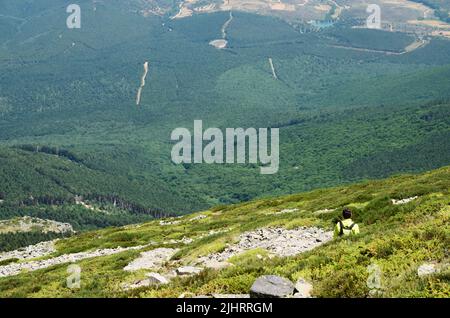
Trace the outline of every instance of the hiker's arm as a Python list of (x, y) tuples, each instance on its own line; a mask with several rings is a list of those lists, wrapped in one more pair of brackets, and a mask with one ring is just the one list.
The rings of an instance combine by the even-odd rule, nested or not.
[(339, 223), (336, 223), (336, 224), (334, 228), (334, 238), (335, 238), (339, 237), (340, 229)]

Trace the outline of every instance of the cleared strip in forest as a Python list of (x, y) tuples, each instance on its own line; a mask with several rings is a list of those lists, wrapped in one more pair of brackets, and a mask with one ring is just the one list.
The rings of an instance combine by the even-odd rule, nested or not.
[(273, 62), (272, 58), (269, 58), (269, 63), (271, 68), (272, 74), (274, 78), (275, 79), (277, 80), (278, 78)]
[(137, 93), (136, 101), (136, 105), (140, 106), (142, 90), (146, 83), (146, 79), (148, 72), (149, 67), (149, 63), (147, 62), (145, 62), (143, 66), (144, 68), (144, 72), (141, 78), (141, 83)]
[(227, 36), (227, 34), (226, 30), (232, 21), (233, 19), (233, 15), (231, 10), (230, 12), (229, 19), (226, 21), (222, 27), (221, 31), (222, 33), (222, 39), (226, 40)]
[(336, 48), (350, 50), (365, 52), (375, 53), (379, 53), (389, 55), (404, 55), (404, 54), (412, 52), (429, 44), (429, 41), (425, 40), (416, 40), (416, 41), (407, 46), (403, 51), (399, 52), (383, 50), (370, 49), (366, 48), (361, 48), (348, 46), (334, 45), (330, 45), (331, 47)]

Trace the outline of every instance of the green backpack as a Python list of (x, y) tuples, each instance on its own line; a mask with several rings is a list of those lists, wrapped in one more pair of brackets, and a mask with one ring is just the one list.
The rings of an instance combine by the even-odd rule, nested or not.
[(344, 234), (344, 230), (348, 230), (351, 231), (356, 224), (357, 223), (353, 223), (349, 226), (344, 226), (343, 222), (340, 219), (338, 222), (340, 226), (340, 229), (339, 236), (343, 236)]

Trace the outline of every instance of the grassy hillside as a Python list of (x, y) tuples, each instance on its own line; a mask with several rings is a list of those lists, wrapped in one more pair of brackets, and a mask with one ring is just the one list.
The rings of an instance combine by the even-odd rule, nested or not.
[[(137, 251), (128, 251), (114, 255), (83, 260), (78, 263), (82, 267), (81, 289), (69, 290), (65, 286), (67, 264), (5, 278), (0, 278), (0, 297), (82, 297), (91, 296), (114, 297), (176, 297), (183, 293), (190, 295), (200, 295), (212, 293), (247, 293), (255, 278), (264, 274), (277, 274), (293, 280), (303, 276), (314, 284), (314, 297), (368, 297), (370, 292), (366, 283), (368, 276), (367, 267), (372, 264), (378, 265), (382, 272), (382, 286), (378, 296), (391, 297), (450, 297), (450, 275), (448, 271), (450, 234), (450, 166), (419, 175), (403, 175), (380, 181), (369, 181), (349, 186), (318, 190), (311, 192), (229, 206), (224, 206), (177, 219), (164, 220), (181, 222), (162, 226), (158, 221), (119, 228), (112, 228), (81, 234), (59, 241), (54, 256), (102, 248), (138, 246), (154, 242), (153, 246)], [(343, 207), (350, 207), (354, 212), (354, 220), (360, 225), (361, 234), (355, 237), (333, 240), (311, 251), (296, 256), (268, 258), (263, 250), (250, 250), (229, 260), (234, 266), (219, 270), (208, 269), (191, 278), (176, 278), (168, 285), (160, 287), (146, 287), (124, 292), (121, 284), (143, 278), (147, 271), (127, 272), (122, 269), (143, 251), (161, 247), (176, 247), (180, 249), (171, 260), (160, 267), (159, 272), (164, 273), (177, 266), (194, 263), (199, 257), (223, 250), (227, 243), (233, 244), (241, 233), (265, 227), (278, 227), (292, 229), (304, 226), (317, 226), (329, 230)], [(426, 262), (434, 262), (448, 268), (436, 274), (422, 277), (417, 276), (418, 266)], [(402, 199), (418, 196), (407, 204), (394, 205), (390, 199)], [(183, 238), (194, 239), (191, 244), (169, 243), (171, 239), (178, 240)]]
[[(62, 149), (57, 150), (48, 148), (31, 150), (27, 147), (15, 148), (0, 147), (0, 212), (1, 220), (26, 215), (55, 220), (72, 224), (76, 230), (83, 230), (109, 226), (115, 226), (147, 220), (165, 215), (162, 211), (168, 204), (161, 204), (158, 209), (158, 201), (161, 203), (168, 199), (167, 195), (172, 198), (177, 197), (176, 193), (167, 189), (156, 181), (146, 184), (131, 181), (124, 177), (116, 176), (106, 171), (97, 170), (88, 166)], [(76, 197), (83, 201), (77, 203)], [(183, 206), (173, 207), (174, 210)], [(186, 200), (184, 207), (189, 204)]]

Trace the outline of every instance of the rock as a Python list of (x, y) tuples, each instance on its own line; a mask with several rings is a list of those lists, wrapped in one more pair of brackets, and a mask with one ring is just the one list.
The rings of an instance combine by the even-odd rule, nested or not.
[(152, 273), (154, 272), (146, 274), (147, 278), (142, 280), (139, 280), (130, 284), (126, 283), (122, 285), (123, 289), (125, 290), (129, 290), (144, 287), (155, 286), (160, 285), (164, 285), (169, 283), (169, 280), (163, 276), (158, 273)]
[(122, 288), (125, 290), (130, 290), (139, 288), (143, 287), (147, 287), (151, 285), (150, 281), (147, 279), (143, 279), (145, 280), (140, 280), (130, 284), (124, 283), (126, 284), (122, 284)]
[(151, 272), (146, 274), (147, 278), (150, 283), (150, 285), (164, 285), (169, 283), (170, 281), (165, 277), (158, 273)]
[(295, 287), (295, 289), (296, 291), (294, 295), (294, 298), (311, 298), (311, 292), (313, 288), (312, 284), (311, 284), (302, 278), (301, 278), (296, 282)]
[(251, 298), (280, 298), (292, 296), (294, 293), (295, 287), (293, 283), (289, 280), (275, 275), (266, 275), (258, 278), (253, 284), (250, 291)]
[(195, 275), (200, 273), (203, 269), (198, 267), (188, 266), (184, 266), (186, 267), (181, 267), (177, 268), (176, 273), (179, 275)]
[(250, 294), (212, 294), (212, 297), (215, 298), (223, 299), (240, 298), (250, 298)]
[(221, 262), (213, 259), (211, 260), (206, 260), (202, 263), (205, 267), (218, 270), (226, 268), (233, 265), (230, 263), (225, 261)]
[(327, 214), (333, 212), (335, 211), (332, 209), (321, 209), (323, 210), (319, 210), (312, 213), (315, 215)]
[(415, 197), (412, 197), (404, 199), (399, 200), (393, 199), (391, 201), (393, 205), (399, 205), (406, 204), (418, 198), (418, 196), (413, 196)]
[(14, 263), (3, 266), (0, 266), (0, 277), (12, 276), (15, 275), (20, 274), (23, 270), (32, 271), (45, 268), (56, 265), (67, 263), (75, 263), (81, 260), (91, 258), (115, 254), (126, 251), (133, 250), (141, 249), (148, 246), (134, 246), (136, 247), (121, 248), (121, 247), (109, 249), (100, 249), (93, 251), (89, 251), (70, 254), (66, 254), (56, 257), (47, 259), (39, 260), (31, 260), (26, 262)]
[(253, 231), (242, 233), (237, 244), (229, 245), (221, 252), (207, 255), (199, 258), (199, 262), (206, 267), (211, 267), (210, 264), (226, 262), (231, 257), (240, 254), (246, 251), (259, 248), (264, 249), (277, 256), (283, 257), (296, 255), (303, 252), (311, 250), (331, 240), (333, 235), (332, 232), (327, 232), (321, 229), (313, 227), (309, 228), (305, 227), (301, 227), (297, 229), (289, 230), (282, 228), (264, 228)]
[(166, 273), (165, 274), (164, 276), (168, 279), (170, 280), (178, 276), (176, 271), (174, 270), (172, 270)]
[(185, 237), (184, 236), (181, 240), (181, 244), (182, 243), (187, 245), (192, 243), (193, 241), (193, 239)]
[(161, 267), (165, 262), (169, 261), (172, 256), (178, 251), (178, 249), (166, 248), (159, 248), (145, 252), (142, 252), (139, 258), (135, 259), (124, 268), (125, 271), (134, 271), (142, 269), (157, 269)]
[(73, 229), (71, 224), (67, 223), (63, 223), (51, 220), (25, 216), (17, 218), (5, 220), (0, 220), (0, 233), (32, 232), (53, 233), (67, 233), (72, 234), (76, 232)]
[(207, 217), (206, 215), (200, 215), (196, 216), (190, 219), (189, 221), (195, 221), (203, 219)]
[(41, 257), (46, 256), (56, 251), (54, 244), (56, 241), (52, 241), (42, 242), (35, 245), (31, 245), (20, 249), (8, 252), (0, 253), (0, 261), (11, 259), (16, 259), (23, 260)]
[(289, 213), (296, 212), (300, 209), (297, 208), (292, 208), (294, 209), (284, 209), (278, 212), (273, 213), (276, 215), (285, 214)]
[(158, 223), (162, 226), (172, 225), (176, 225), (182, 222), (180, 220), (170, 221), (165, 221), (163, 220)]
[(421, 277), (433, 274), (438, 272), (438, 271), (435, 264), (429, 263), (424, 263), (418, 268), (417, 273), (419, 277)]

